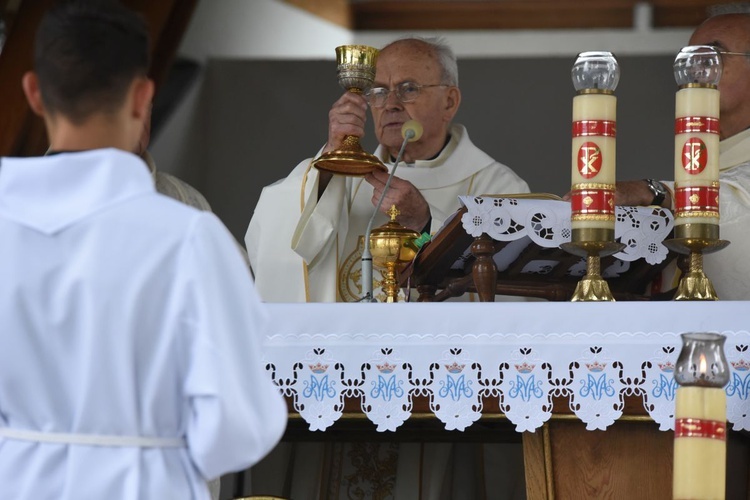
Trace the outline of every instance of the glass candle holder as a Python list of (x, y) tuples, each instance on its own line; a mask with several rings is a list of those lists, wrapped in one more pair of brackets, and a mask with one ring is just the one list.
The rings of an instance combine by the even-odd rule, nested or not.
[(720, 388), (724, 387), (729, 381), (730, 372), (724, 350), (725, 337), (717, 333), (701, 332), (682, 333), (683, 346), (675, 366), (674, 375), (676, 382), (682, 386), (694, 386)]

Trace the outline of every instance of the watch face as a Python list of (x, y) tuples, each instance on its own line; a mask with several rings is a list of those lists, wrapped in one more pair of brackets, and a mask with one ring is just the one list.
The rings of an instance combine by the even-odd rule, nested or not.
[(657, 196), (666, 194), (666, 191), (661, 183), (652, 179), (647, 179), (646, 181), (650, 189), (655, 196)]
[(654, 196), (651, 202), (652, 205), (661, 205), (666, 197), (666, 190), (662, 183), (659, 182), (652, 179), (644, 179), (647, 185)]

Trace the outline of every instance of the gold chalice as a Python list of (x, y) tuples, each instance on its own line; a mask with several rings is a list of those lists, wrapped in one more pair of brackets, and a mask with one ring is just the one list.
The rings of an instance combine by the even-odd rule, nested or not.
[[(339, 84), (347, 91), (360, 94), (366, 92), (372, 85), (375, 75), (375, 64), (379, 50), (372, 47), (360, 45), (344, 45), (336, 48), (337, 62), (337, 76)], [(335, 174), (353, 176), (362, 176), (374, 170), (381, 170), (387, 173), (387, 169), (377, 157), (363, 150), (357, 136), (346, 136), (338, 149), (324, 153), (313, 161), (313, 166), (317, 169)]]
[(392, 303), (398, 301), (399, 281), (398, 275), (402, 267), (413, 260), (418, 250), (415, 242), (421, 235), (417, 232), (402, 226), (395, 220), (400, 213), (394, 204), (388, 212), (391, 218), (386, 224), (372, 230), (370, 237), (370, 243), (373, 265), (384, 270), (384, 278), (381, 286), (386, 295), (386, 302)]

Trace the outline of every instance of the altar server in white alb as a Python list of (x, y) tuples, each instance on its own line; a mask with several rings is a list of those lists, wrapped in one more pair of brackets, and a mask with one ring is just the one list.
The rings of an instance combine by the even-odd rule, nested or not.
[[(385, 213), (394, 203), (400, 212), (399, 224), (419, 232), (435, 232), (459, 206), (458, 195), (527, 193), (528, 185), (508, 167), (495, 161), (472, 143), (465, 127), (452, 122), (461, 102), (456, 59), (451, 49), (438, 39), (409, 38), (395, 41), (380, 51), (377, 58), (374, 86), (365, 96), (346, 91), (334, 104), (329, 113), (328, 140), (321, 153), (338, 149), (345, 136), (363, 137), (369, 102), (379, 146), (375, 153), (390, 170), (403, 142), (401, 128), (409, 119), (421, 123), (424, 131), (421, 138), (407, 145), (402, 163), (396, 172), (373, 228), (387, 221)], [(311, 158), (301, 162), (285, 179), (264, 188), (246, 233), (246, 245), (260, 295), (267, 302), (326, 302), (359, 300), (362, 288), (360, 271), (363, 236), (388, 177), (388, 172), (376, 171), (363, 178), (334, 175), (311, 167)]]
[(235, 242), (217, 218), (156, 193), (153, 180), (145, 163), (135, 153), (155, 88), (147, 76), (149, 42), (143, 20), (115, 2), (66, 3), (45, 14), (36, 37), (35, 72), (24, 75), (23, 87), (32, 109), (45, 119), (52, 155), (40, 158), (0, 158), (0, 429), (0, 499), (209, 499), (207, 480), (245, 468), (260, 460), (279, 440), (286, 426), (286, 405), (260, 363), (259, 343), (267, 318)]

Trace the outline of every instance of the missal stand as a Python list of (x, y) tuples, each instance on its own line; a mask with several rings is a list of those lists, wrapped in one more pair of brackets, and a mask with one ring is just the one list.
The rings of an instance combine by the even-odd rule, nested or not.
[[(584, 260), (555, 246), (542, 246), (526, 236), (508, 241), (500, 241), (483, 232), (476, 237), (467, 231), (465, 221), (467, 214), (472, 220), (478, 216), (470, 214), (471, 206), (463, 205), (428, 243), (424, 245), (416, 257), (401, 273), (401, 286), (415, 288), (419, 293), (418, 301), (441, 301), (470, 292), (477, 293), (480, 301), (491, 302), (499, 295), (532, 297), (555, 301), (570, 301), (584, 269)], [(649, 285), (677, 255), (664, 249), (665, 258), (653, 265), (640, 258), (623, 264), (615, 255), (602, 258), (601, 270), (614, 269), (619, 270), (605, 277), (616, 300), (667, 300), (672, 298), (672, 292), (656, 296), (649, 296)], [(509, 198), (483, 197), (471, 200), (513, 200), (515, 208), (521, 202), (539, 200), (540, 196), (554, 202), (552, 195), (509, 195)], [(661, 229), (665, 237), (671, 232), (671, 226)], [(556, 202), (565, 205), (558, 197)]]

